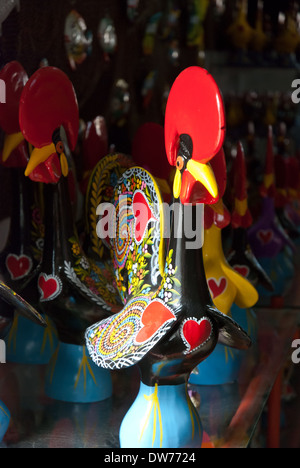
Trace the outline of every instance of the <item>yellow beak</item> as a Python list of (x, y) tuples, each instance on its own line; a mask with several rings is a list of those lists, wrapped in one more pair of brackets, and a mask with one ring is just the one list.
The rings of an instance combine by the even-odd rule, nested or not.
[(25, 172), (25, 176), (29, 176), (36, 168), (40, 164), (44, 162), (49, 158), (51, 154), (56, 153), (56, 149), (54, 144), (52, 143), (49, 145), (45, 146), (41, 148), (34, 148), (32, 152), (27, 166)]
[[(211, 165), (200, 163), (191, 159), (187, 164), (187, 169), (189, 173), (193, 176), (196, 181), (201, 182), (208, 191), (213, 198), (216, 198), (218, 195), (218, 188), (214, 173), (210, 166)], [(181, 176), (181, 172), (177, 168), (176, 172), (173, 185), (173, 190), (174, 198), (179, 198), (181, 190), (181, 183), (182, 185)]]
[(187, 164), (187, 169), (190, 173), (195, 179), (196, 181), (201, 182), (208, 191), (213, 198), (216, 198), (218, 195), (218, 188), (214, 173), (210, 165), (197, 162), (191, 159)]
[(20, 143), (24, 140), (23, 134), (20, 132), (18, 133), (14, 133), (9, 135), (5, 135), (4, 144), (2, 155), (3, 162), (6, 162), (13, 150), (17, 148)]
[(176, 171), (173, 184), (173, 194), (175, 199), (178, 199), (180, 195), (181, 189), (181, 174), (180, 170), (176, 169)]

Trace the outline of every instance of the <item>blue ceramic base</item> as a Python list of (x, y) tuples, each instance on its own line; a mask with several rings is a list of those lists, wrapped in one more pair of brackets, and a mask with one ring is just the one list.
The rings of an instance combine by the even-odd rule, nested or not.
[(0, 402), (0, 442), (2, 442), (4, 436), (8, 428), (10, 420), (10, 413), (8, 409), (1, 400)]
[(61, 401), (77, 403), (88, 403), (101, 401), (111, 397), (112, 393), (112, 382), (110, 372), (95, 365), (88, 355), (85, 346), (74, 345), (60, 342), (48, 366), (46, 375), (45, 392), (50, 398)]
[(13, 324), (9, 333), (6, 339), (6, 361), (22, 364), (48, 364), (57, 346), (58, 341), (56, 331), (53, 324), (48, 317), (43, 316), (48, 324), (47, 328), (42, 327), (25, 318), (17, 313), (15, 313)]
[[(198, 366), (190, 376), (189, 381), (190, 384), (199, 385), (221, 385), (231, 383), (238, 381), (242, 364), (245, 357), (245, 351), (234, 349), (224, 346), (222, 344), (218, 344), (210, 356)], [(257, 340), (257, 322), (256, 315), (252, 309), (241, 309), (235, 305), (233, 305), (231, 311), (233, 320), (235, 320), (248, 334), (251, 338), (253, 345)]]
[(188, 395), (187, 388), (185, 384), (175, 386), (159, 385), (151, 387), (141, 383), (139, 392), (136, 399), (124, 418), (120, 428), (120, 444), (121, 448), (190, 448), (201, 447), (203, 434), (201, 422), (198, 413)]

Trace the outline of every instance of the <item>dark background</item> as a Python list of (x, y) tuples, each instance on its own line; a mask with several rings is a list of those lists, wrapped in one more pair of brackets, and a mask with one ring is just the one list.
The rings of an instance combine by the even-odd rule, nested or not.
[[(47, 58), (49, 65), (57, 66), (68, 74), (74, 85), (78, 99), (82, 118), (87, 121), (100, 113), (106, 115), (108, 108), (111, 88), (116, 79), (121, 77), (129, 83), (134, 113), (140, 83), (148, 71), (154, 68), (159, 68), (160, 75), (170, 84), (181, 70), (195, 62), (195, 55), (192, 51), (185, 49), (184, 39), (186, 30), (187, 0), (177, 0), (182, 10), (181, 22), (182, 52), (180, 66), (170, 69), (165, 61), (166, 44), (158, 36), (153, 57), (147, 58), (143, 57), (141, 45), (148, 19), (153, 14), (166, 8), (167, 0), (140, 0), (137, 20), (132, 24), (126, 16), (126, 0), (22, 0), (19, 14), (15, 9), (2, 26), (2, 35), (0, 43), (0, 58), (3, 65), (11, 60), (19, 60), (30, 76), (38, 67), (41, 60)], [(64, 24), (66, 16), (74, 7), (84, 18), (88, 28), (94, 35), (92, 53), (76, 71), (72, 71), (67, 61), (64, 44)], [(108, 64), (105, 60), (97, 40), (97, 29), (99, 21), (107, 12), (112, 17), (116, 28), (118, 40), (118, 50)], [(213, 20), (207, 26), (207, 35), (206, 46), (208, 50), (217, 47), (225, 49), (228, 45), (224, 34), (227, 24), (230, 23), (232, 9), (228, 8), (229, 12), (217, 30)], [(264, 10), (272, 17), (274, 31), (276, 31), (279, 10), (285, 12), (289, 4), (288, 0), (264, 0)], [(250, 24), (254, 24), (258, 0), (248, 0), (249, 12), (248, 16)], [(155, 104), (147, 117), (153, 117), (157, 120), (162, 120), (162, 115)], [(234, 7), (236, 0), (226, 0), (226, 4)]]
[[(187, 9), (188, 0), (174, 0), (181, 9), (180, 28), (177, 32), (181, 53), (179, 63), (171, 66), (167, 59), (168, 43), (158, 34), (155, 40), (154, 50), (152, 56), (144, 56), (142, 49), (142, 42), (148, 20), (154, 13), (165, 10), (168, 4), (167, 0), (140, 0), (137, 19), (132, 23), (128, 18), (126, 12), (126, 0), (21, 0), (19, 13), (15, 9), (2, 25), (2, 35), (0, 39), (0, 68), (12, 60), (19, 60), (30, 77), (39, 67), (42, 59), (47, 59), (49, 65), (58, 67), (67, 73), (73, 84), (77, 95), (81, 118), (85, 121), (93, 120), (97, 115), (102, 115), (106, 118), (109, 129), (110, 140), (117, 143), (117, 150), (127, 153), (131, 152), (131, 139), (140, 124), (146, 121), (154, 121), (163, 125), (164, 118), (162, 96), (165, 88), (169, 88), (180, 71), (188, 66), (197, 64), (197, 49), (186, 47)], [(93, 43), (91, 55), (74, 71), (69, 67), (64, 44), (64, 29), (65, 19), (73, 8), (84, 18), (88, 29), (93, 33)], [(214, 1), (212, 0), (205, 27), (206, 35), (206, 52), (212, 50), (227, 51), (229, 46), (225, 32), (233, 17), (236, 0), (226, 0), (226, 14), (217, 21), (214, 15)], [(115, 82), (121, 78), (128, 83), (130, 95), (130, 112), (123, 128), (117, 128), (110, 124), (110, 105)], [(100, 19), (108, 13), (113, 20), (117, 31), (118, 45), (116, 53), (107, 62), (97, 39), (97, 30)], [(290, 4), (287, 0), (264, 0), (264, 9), (271, 19), (275, 36), (277, 29), (277, 20), (279, 11), (285, 12)], [(141, 90), (146, 76), (152, 70), (159, 71), (152, 98), (147, 110), (143, 106)], [(9, 214), (9, 187), (0, 167), (0, 184), (7, 187), (7, 199), (0, 203), (0, 219)], [(248, 18), (251, 25), (255, 23), (257, 0), (249, 0)]]

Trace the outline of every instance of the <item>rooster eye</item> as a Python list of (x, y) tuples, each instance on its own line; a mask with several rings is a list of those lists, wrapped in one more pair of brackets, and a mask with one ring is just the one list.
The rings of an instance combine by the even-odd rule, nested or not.
[(181, 171), (183, 169), (184, 165), (184, 158), (182, 156), (178, 156), (176, 161), (176, 165), (177, 169)]
[(64, 152), (64, 146), (62, 141), (59, 141), (56, 145), (56, 151), (59, 155), (60, 154)]

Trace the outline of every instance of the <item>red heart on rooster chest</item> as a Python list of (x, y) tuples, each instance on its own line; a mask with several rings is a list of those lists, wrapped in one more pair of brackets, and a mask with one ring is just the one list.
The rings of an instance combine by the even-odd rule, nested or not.
[(144, 311), (142, 315), (141, 320), (143, 326), (138, 333), (135, 339), (136, 344), (141, 344), (147, 341), (167, 322), (171, 320), (175, 320), (174, 314), (162, 303), (158, 301), (152, 301), (147, 307)]
[(60, 294), (62, 290), (62, 286), (61, 282), (59, 278), (55, 276), (47, 275), (43, 273), (41, 273), (38, 280), (38, 286), (40, 293), (40, 298), (41, 302), (45, 301), (49, 301), (54, 299)]
[(18, 256), (14, 254), (9, 254), (6, 258), (6, 265), (7, 269), (10, 274), (12, 280), (18, 280), (24, 278), (31, 271), (32, 267), (32, 259), (26, 255), (22, 255)]
[(191, 352), (196, 349), (203, 345), (210, 338), (212, 331), (212, 324), (208, 318), (203, 318), (198, 321), (195, 319), (190, 319), (186, 320), (182, 326), (182, 336), (185, 343), (187, 347), (187, 352)]
[(249, 273), (249, 268), (247, 266), (243, 265), (234, 265), (234, 270), (242, 276), (246, 278), (248, 277)]
[(150, 221), (155, 221), (156, 219), (153, 214), (143, 193), (141, 192), (135, 192), (133, 199), (133, 211), (135, 218), (135, 239), (139, 244), (144, 238), (147, 226)]
[(213, 299), (219, 296), (226, 290), (227, 286), (227, 279), (224, 277), (222, 277), (218, 280), (214, 278), (212, 278), (208, 279), (208, 285)]
[(259, 239), (262, 244), (262, 245), (266, 245), (271, 242), (271, 241), (273, 237), (273, 231), (271, 230), (260, 230), (257, 235)]

